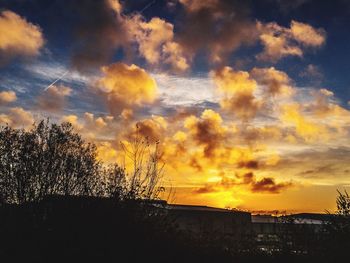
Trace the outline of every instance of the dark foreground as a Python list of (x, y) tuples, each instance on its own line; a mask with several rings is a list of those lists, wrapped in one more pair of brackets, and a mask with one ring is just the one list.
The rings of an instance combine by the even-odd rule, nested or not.
[(272, 252), (266, 252), (256, 249), (255, 240), (248, 235), (234, 241), (216, 236), (195, 236), (176, 227), (176, 218), (171, 217), (160, 208), (156, 208), (144, 202), (129, 201), (117, 202), (112, 199), (72, 197), (49, 197), (38, 203), (30, 203), (19, 206), (11, 205), (0, 206), (0, 262), (142, 262), (284, 262), (337, 262), (341, 260), (348, 261), (349, 242), (350, 236), (343, 231), (325, 234), (309, 242), (307, 253), (301, 253), (288, 248)]

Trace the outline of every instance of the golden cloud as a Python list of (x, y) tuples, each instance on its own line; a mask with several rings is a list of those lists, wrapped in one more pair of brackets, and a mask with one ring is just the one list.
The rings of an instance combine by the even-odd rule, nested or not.
[(126, 19), (126, 23), (130, 37), (129, 38), (137, 41), (139, 48), (139, 52), (146, 60), (148, 62), (153, 65), (158, 65), (162, 61), (163, 61), (171, 65), (174, 69), (182, 71), (188, 69), (189, 66), (181, 48), (178, 43), (174, 42), (173, 37), (174, 39), (173, 25), (166, 21), (157, 17), (153, 18), (147, 23), (142, 16), (138, 14)]
[(292, 94), (293, 93), (293, 89), (291, 85), (290, 86), (291, 81), (287, 74), (285, 72), (281, 71), (278, 70), (273, 67), (269, 67), (271, 68), (253, 68), (251, 72), (251, 74), (258, 83), (265, 86), (267, 94), (274, 96), (279, 95), (283, 95), (288, 96)]
[(281, 192), (283, 190), (292, 186), (293, 184), (290, 182), (276, 183), (274, 179), (275, 178), (267, 177), (263, 178), (259, 180), (254, 180), (254, 178), (251, 178), (249, 174), (249, 178), (253, 181), (250, 182), (251, 186), (251, 191), (254, 192), (264, 192), (276, 194)]
[(66, 115), (62, 116), (61, 121), (64, 122), (68, 122), (72, 124), (76, 129), (77, 127), (79, 131), (81, 128), (81, 127), (78, 122), (78, 116), (73, 114), (69, 115)]
[(220, 192), (229, 190), (233, 191), (235, 187), (247, 187), (251, 192), (256, 193), (264, 193), (277, 194), (284, 190), (294, 185), (290, 182), (286, 182), (276, 183), (274, 178), (270, 177), (264, 177), (260, 179), (256, 179), (256, 176), (251, 171), (240, 176), (236, 176), (235, 178), (224, 176), (223, 175), (218, 182), (214, 183), (209, 183), (199, 188), (195, 189), (194, 194), (209, 194), (215, 192)]
[(42, 33), (40, 27), (33, 24), (27, 21), (15, 13), (11, 11), (2, 11), (0, 14), (0, 57), (6, 60), (18, 56), (35, 56), (39, 54), (40, 48), (44, 45), (44, 41)]
[(179, 70), (180, 71), (184, 71), (188, 69), (189, 67), (188, 59), (186, 58), (185, 58), (183, 49), (178, 43), (171, 41), (166, 43), (163, 47), (164, 61), (170, 65), (175, 69)]
[(137, 135), (140, 136), (140, 135), (145, 138), (150, 142), (152, 143), (160, 140), (164, 138), (168, 124), (165, 118), (164, 118), (160, 116), (152, 116), (151, 118), (142, 120), (137, 122), (135, 126), (133, 126), (133, 128), (131, 132), (128, 136), (133, 136)]
[(119, 115), (125, 109), (143, 106), (143, 105), (153, 103), (157, 96), (157, 86), (155, 80), (143, 69), (133, 64), (129, 66), (122, 63), (116, 63), (101, 68), (103, 76), (97, 80), (96, 87), (98, 91), (102, 96), (106, 102), (111, 113), (115, 116)]
[(93, 114), (86, 111), (82, 116), (78, 116), (73, 114), (71, 115), (65, 115), (61, 117), (61, 122), (67, 122), (71, 123), (76, 131), (82, 134), (84, 138), (95, 141), (95, 139), (97, 143), (101, 143), (99, 138), (102, 137), (106, 138), (113, 137), (115, 132), (117, 131), (117, 127), (115, 126), (114, 117), (108, 115), (97, 117)]
[(276, 62), (278, 60), (286, 56), (297, 56), (302, 57), (304, 52), (302, 47), (318, 47), (322, 45), (325, 41), (325, 31), (322, 29), (315, 29), (310, 25), (302, 23), (292, 20), (290, 28), (283, 27), (274, 22), (264, 24), (260, 22), (257, 22), (257, 27), (260, 32), (260, 40), (264, 48), (263, 52), (257, 55), (257, 58), (261, 60)]
[(20, 107), (12, 107), (14, 108), (10, 108), (8, 113), (6, 114), (0, 114), (0, 123), (5, 124), (7, 124), (15, 128), (22, 127), (27, 128), (31, 126), (34, 122), (34, 118), (31, 112), (27, 111)]
[(329, 140), (329, 131), (326, 125), (322, 124), (322, 123), (311, 120), (304, 115), (301, 106), (297, 103), (293, 103), (291, 104), (286, 104), (281, 107), (282, 111), (281, 120), (285, 123), (290, 124), (294, 127), (297, 134), (299, 136), (306, 141), (314, 141), (321, 140), (325, 141)]
[(13, 91), (3, 91), (1, 92), (0, 93), (0, 105), (2, 105), (10, 103), (16, 101), (17, 99), (16, 93)]
[(274, 22), (263, 25), (262, 23), (258, 22), (258, 27), (262, 32), (260, 35), (260, 40), (264, 48), (263, 52), (257, 55), (257, 58), (261, 60), (275, 62), (280, 59), (286, 56), (297, 56), (301, 57), (303, 55), (303, 51), (299, 46), (291, 44), (288, 32), (288, 29), (280, 26)]
[(220, 115), (213, 110), (207, 109), (202, 114), (200, 118), (194, 117), (196, 116), (191, 116), (185, 119), (184, 124), (185, 128), (187, 128), (193, 139), (199, 144), (204, 146), (203, 154), (207, 157), (213, 157), (215, 149), (219, 146), (225, 136), (227, 131), (226, 127), (222, 126), (222, 119)]
[(255, 80), (251, 78), (248, 72), (240, 71), (235, 71), (229, 67), (225, 67), (219, 70), (213, 71), (210, 73), (219, 91), (224, 95), (220, 103), (221, 107), (226, 110), (234, 114), (239, 118), (246, 121), (254, 117), (262, 104), (255, 96), (254, 93), (257, 87), (257, 84)]
[(118, 152), (113, 145), (109, 142), (102, 142), (97, 145), (97, 155), (99, 159), (105, 162), (109, 163), (113, 163), (117, 161), (118, 156)]
[(295, 40), (307, 46), (312, 46), (317, 47), (323, 45), (325, 41), (326, 35), (324, 30), (322, 29), (316, 29), (314, 28), (310, 25), (292, 20), (290, 30), (291, 34)]

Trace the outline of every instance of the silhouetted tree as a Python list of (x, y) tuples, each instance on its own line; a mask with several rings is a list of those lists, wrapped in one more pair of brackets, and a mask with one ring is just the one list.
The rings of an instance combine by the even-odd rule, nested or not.
[(132, 172), (127, 174), (126, 169), (116, 163), (107, 165), (97, 160), (96, 146), (92, 143), (85, 142), (78, 133), (76, 133), (70, 123), (52, 124), (47, 120), (34, 124), (31, 130), (14, 129), (7, 125), (0, 128), (0, 202), (21, 204), (22, 203), (41, 200), (45, 195), (70, 195), (112, 197), (119, 200), (132, 199), (157, 199), (164, 188), (159, 185), (163, 172), (164, 164), (160, 164), (160, 155), (157, 142), (153, 145), (145, 138), (139, 134), (133, 138), (130, 142), (121, 144), (126, 157), (131, 161)]
[(350, 197), (346, 190), (343, 193), (338, 190), (338, 196), (336, 200), (337, 208), (337, 214), (340, 215), (347, 217), (350, 217)]
[(330, 214), (329, 222), (324, 225), (325, 239), (322, 244), (323, 245), (323, 249), (326, 255), (326, 259), (330, 261), (340, 261), (343, 257), (347, 255), (350, 248), (350, 198), (346, 190), (343, 193), (337, 190), (338, 194), (336, 201), (337, 206), (337, 210), (335, 214)]
[(115, 164), (110, 164), (106, 166), (102, 166), (99, 173), (100, 178), (101, 182), (99, 186), (98, 185), (100, 191), (99, 192), (101, 196), (113, 198), (118, 200), (122, 200), (125, 197), (127, 190), (126, 191), (127, 180), (125, 172), (125, 169), (121, 168), (118, 164), (114, 163)]
[(61, 195), (92, 195), (96, 194), (96, 185), (99, 183), (98, 176), (100, 165), (96, 158), (96, 148), (93, 144), (85, 142), (80, 135), (74, 132), (72, 125), (68, 123), (56, 124), (49, 124), (48, 121), (41, 121), (38, 125), (34, 124), (32, 129), (27, 131), (22, 129), (13, 129), (7, 125), (0, 129), (0, 188), (1, 198), (4, 202), (11, 203), (21, 203), (40, 200), (46, 195), (58, 194)]
[(149, 143), (148, 138), (146, 138), (137, 133), (132, 139), (132, 140), (126, 143), (120, 143), (124, 152), (126, 160), (130, 162), (131, 166), (131, 171), (127, 178), (125, 193), (128, 199), (158, 199), (160, 195), (165, 189), (161, 185), (161, 180), (163, 175), (164, 163), (161, 163), (161, 154), (159, 150), (159, 141), (152, 145)]

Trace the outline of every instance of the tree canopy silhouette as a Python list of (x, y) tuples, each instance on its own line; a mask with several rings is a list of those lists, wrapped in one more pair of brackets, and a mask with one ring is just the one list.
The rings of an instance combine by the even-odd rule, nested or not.
[(159, 164), (160, 157), (157, 144), (153, 149), (146, 139), (136, 136), (127, 146), (123, 143), (122, 148), (126, 158), (131, 160), (131, 173), (127, 174), (126, 169), (117, 163), (106, 165), (97, 159), (96, 146), (83, 140), (81, 136), (75, 132), (72, 125), (68, 123), (57, 124), (42, 120), (38, 124), (34, 124), (30, 130), (14, 129), (7, 125), (0, 128), (0, 202), (18, 204), (40, 200), (46, 195), (63, 195), (68, 196), (72, 195), (87, 196), (112, 197), (120, 199), (156, 199), (164, 188), (159, 186), (164, 164)]
[(46, 195), (51, 195), (55, 194), (64, 195), (96, 195), (97, 175), (100, 165), (96, 159), (96, 148), (93, 144), (84, 142), (80, 136), (74, 132), (71, 124), (67, 123), (49, 125), (48, 121), (42, 121), (28, 131), (21, 129), (13, 129), (8, 126), (2, 127), (0, 131), (0, 188), (1, 198), (4, 202), (11, 203), (21, 203), (40, 200)]

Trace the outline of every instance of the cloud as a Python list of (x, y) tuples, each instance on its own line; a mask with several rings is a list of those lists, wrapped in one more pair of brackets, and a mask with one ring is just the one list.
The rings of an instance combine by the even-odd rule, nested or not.
[(68, 122), (72, 124), (75, 130), (81, 134), (85, 138), (93, 141), (98, 144), (108, 139), (108, 140), (114, 137), (116, 132), (119, 131), (116, 125), (114, 117), (108, 115), (96, 116), (92, 113), (86, 112), (80, 116), (72, 114), (68, 115), (63, 115), (61, 118), (61, 122)]
[(80, 125), (78, 126), (78, 119), (79, 119), (77, 115), (71, 114), (70, 115), (66, 115), (62, 116), (61, 121), (64, 122), (68, 122), (70, 123), (77, 128), (78, 127), (80, 127), (79, 129), (81, 129), (81, 126)]
[(0, 92), (0, 105), (3, 105), (16, 101), (17, 99), (16, 93), (13, 91), (4, 91)]
[(322, 72), (320, 68), (316, 65), (312, 64), (308, 64), (305, 69), (304, 69), (300, 72), (299, 76), (305, 78), (309, 80), (311, 80), (312, 84), (316, 85), (314, 86), (319, 86), (321, 83), (324, 77)]
[(254, 93), (257, 87), (256, 81), (250, 77), (249, 73), (244, 71), (235, 71), (229, 67), (225, 67), (215, 71), (211, 71), (210, 75), (211, 75), (219, 91), (224, 95), (220, 103), (221, 107), (231, 113), (236, 115), (240, 120), (246, 121), (254, 118), (258, 111), (261, 106), (261, 102), (255, 97)]
[(190, 134), (197, 143), (204, 146), (203, 154), (207, 157), (212, 157), (217, 146), (218, 147), (225, 136), (226, 132), (226, 127), (222, 126), (223, 121), (220, 115), (212, 110), (208, 109), (202, 112), (200, 119), (194, 116), (187, 117), (184, 122), (184, 126), (188, 129)]
[(202, 9), (208, 8), (210, 9), (214, 9), (217, 5), (219, 2), (219, 0), (204, 0), (200, 1), (196, 0), (179, 0), (180, 3), (183, 4), (186, 9), (190, 12), (196, 12)]
[(0, 59), (6, 62), (11, 59), (15, 57), (30, 57), (38, 55), (41, 48), (44, 44), (44, 39), (40, 27), (33, 24), (27, 21), (12, 11), (7, 10), (0, 13)]
[(123, 13), (123, 7), (119, 0), (108, 0), (94, 1), (84, 0), (76, 4), (72, 3), (71, 8), (76, 11), (77, 23), (74, 29), (75, 33), (75, 40), (72, 57), (73, 66), (81, 70), (89, 69), (89, 67), (98, 67), (109, 63), (117, 50), (122, 50), (124, 56), (128, 60), (132, 59), (134, 54), (134, 44), (138, 49), (138, 54), (142, 56), (150, 65), (157, 66), (167, 64), (176, 70), (181, 71), (187, 70), (189, 66), (187, 59), (184, 55), (181, 46), (174, 39), (174, 26), (170, 23), (158, 17), (154, 17), (148, 21), (139, 13), (135, 13), (127, 15)]
[(161, 55), (161, 47), (165, 43), (173, 38), (173, 25), (157, 17), (153, 18), (148, 22), (144, 21), (140, 15), (136, 15), (128, 21), (129, 25), (130, 34), (136, 39), (139, 44), (139, 52), (149, 63), (154, 64), (159, 63)]
[(258, 32), (255, 23), (249, 17), (249, 9), (246, 4), (241, 1), (223, 0), (219, 1), (215, 0), (207, 0), (203, 1), (195, 0), (179, 0), (183, 6), (185, 11), (185, 15), (181, 16), (181, 20), (177, 32), (176, 39), (187, 55), (193, 57), (197, 53), (205, 53), (211, 62), (218, 63), (224, 63), (230, 53), (236, 50), (242, 45), (253, 44), (258, 38)]
[(143, 120), (137, 122), (133, 129), (133, 130), (129, 136), (132, 135), (130, 136), (140, 135), (148, 140), (152, 143), (156, 142), (164, 138), (167, 126), (168, 126), (166, 119), (160, 116), (152, 116), (151, 118)]
[(301, 57), (303, 56), (305, 47), (312, 47), (314, 48), (319, 47), (324, 44), (326, 37), (325, 31), (322, 29), (315, 29), (310, 25), (292, 20), (291, 23), (290, 28), (283, 27), (274, 22), (264, 24), (260, 22), (257, 22), (257, 26), (260, 32), (260, 40), (264, 48), (263, 52), (257, 55), (257, 59), (265, 61), (275, 62), (286, 56), (296, 56)]
[(256, 169), (260, 168), (259, 167), (259, 162), (255, 160), (249, 160), (247, 161), (242, 161), (238, 163), (238, 168)]
[(280, 162), (275, 166), (269, 171), (277, 174), (287, 174), (291, 176), (296, 177), (298, 181), (304, 184), (313, 184), (315, 185), (320, 184), (336, 185), (349, 183), (348, 164), (350, 160), (350, 148), (338, 142), (338, 145), (326, 146), (328, 145), (321, 145), (306, 147), (305, 149), (294, 152), (290, 152), (282, 157)]
[(38, 107), (42, 110), (44, 110), (54, 112), (62, 110), (65, 105), (66, 99), (66, 97), (70, 96), (72, 92), (72, 89), (68, 87), (61, 85), (58, 86), (54, 85), (48, 89), (44, 91), (43, 92), (38, 98), (38, 103), (37, 101)]
[(317, 47), (318, 47), (324, 44), (326, 36), (324, 29), (316, 29), (314, 28), (310, 25), (292, 20), (291, 22), (290, 31), (293, 38), (298, 42), (306, 46)]
[(199, 75), (191, 76), (181, 76), (163, 73), (159, 74), (152, 74), (156, 81), (159, 89), (159, 96), (161, 101), (166, 105), (177, 109), (181, 109), (181, 107), (190, 107), (196, 105), (205, 101), (209, 101), (215, 103), (219, 100), (218, 99), (214, 91), (214, 86), (211, 80), (208, 76)]
[(33, 124), (34, 122), (34, 118), (31, 112), (27, 111), (20, 107), (12, 107), (14, 108), (10, 108), (8, 113), (6, 114), (0, 114), (0, 124), (7, 124), (11, 126), (12, 127), (17, 128), (22, 127), (27, 128)]
[(257, 55), (257, 59), (267, 61), (275, 62), (282, 58), (286, 56), (297, 56), (301, 57), (303, 54), (303, 52), (299, 46), (293, 45), (290, 44), (287, 32), (289, 30), (280, 26), (274, 22), (264, 25), (259, 22), (258, 24), (262, 32), (260, 36), (260, 40), (264, 48), (263, 52)]
[(267, 94), (273, 96), (281, 95), (285, 95), (287, 96), (292, 94), (293, 93), (293, 89), (291, 85), (291, 80), (285, 72), (281, 71), (278, 70), (273, 67), (269, 67), (271, 68), (253, 68), (251, 72), (251, 74), (258, 83), (265, 86)]
[(82, 1), (72, 1), (64, 8), (70, 8), (75, 15), (75, 21), (77, 21), (73, 29), (74, 33), (74, 37), (72, 59), (72, 63), (75, 68), (83, 71), (88, 70), (92, 67), (98, 67), (109, 63), (117, 49), (123, 47), (126, 53), (131, 53), (128, 43), (129, 43), (127, 31), (122, 13), (122, 6), (118, 0), (104, 0), (98, 1), (84, 0)]
[(108, 163), (115, 163), (118, 159), (118, 152), (113, 145), (109, 142), (101, 142), (97, 147), (97, 157), (101, 160)]
[(328, 141), (330, 137), (329, 132), (326, 125), (308, 118), (303, 114), (302, 107), (297, 103), (293, 103), (291, 104), (287, 104), (282, 106), (281, 120), (287, 124), (291, 124), (295, 129), (297, 135), (304, 140), (309, 142), (321, 140), (325, 140)]
[(269, 177), (265, 178), (260, 179), (262, 180), (253, 181), (251, 184), (251, 188), (252, 192), (259, 192), (276, 193), (276, 194), (281, 192), (283, 190), (292, 186), (292, 183), (288, 182), (289, 183), (276, 183), (274, 179)]
[(286, 182), (276, 183), (274, 178), (270, 177), (264, 177), (260, 179), (256, 179), (256, 176), (251, 171), (240, 176), (236, 176), (235, 178), (223, 176), (221, 178), (218, 182), (214, 183), (208, 183), (203, 186), (198, 188), (194, 190), (194, 193), (199, 194), (208, 194), (218, 192), (226, 191), (228, 190), (233, 191), (235, 187), (244, 187), (248, 188), (251, 192), (256, 193), (262, 193), (277, 194), (284, 190), (289, 188), (293, 186), (293, 182)]
[(156, 17), (152, 18), (148, 23), (140, 14), (129, 17), (125, 19), (130, 38), (138, 44), (138, 48), (140, 55), (144, 57), (149, 64), (154, 65), (158, 65), (162, 62), (168, 63), (176, 70), (183, 71), (188, 69), (189, 65), (186, 58), (184, 56), (181, 46), (173, 40), (174, 36), (174, 26), (170, 23), (160, 18)]
[(104, 99), (110, 111), (114, 116), (118, 116), (125, 109), (132, 109), (135, 107), (140, 107), (154, 102), (157, 96), (157, 86), (155, 80), (143, 69), (133, 64), (129, 66), (123, 63), (116, 63), (108, 66), (103, 66), (101, 69), (103, 76), (99, 78), (96, 82), (95, 88)]
[(187, 58), (185, 58), (183, 48), (176, 42), (171, 41), (166, 43), (163, 47), (164, 61), (169, 64), (175, 69), (180, 71), (184, 71), (188, 69), (189, 69), (190, 66)]

